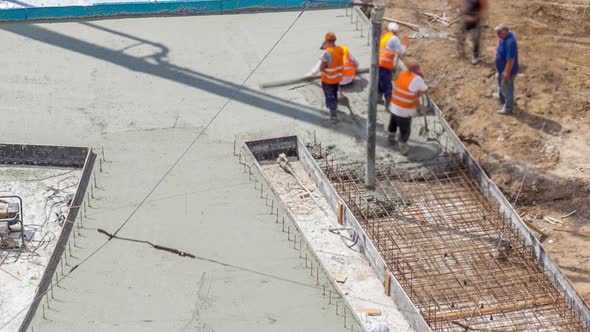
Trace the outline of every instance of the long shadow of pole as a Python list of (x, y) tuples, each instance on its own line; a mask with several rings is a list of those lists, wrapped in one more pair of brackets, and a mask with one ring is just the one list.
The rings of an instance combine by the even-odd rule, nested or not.
[[(140, 43), (148, 44), (160, 49), (156, 54), (145, 57), (137, 57), (123, 53), (124, 50), (114, 50), (50, 30), (34, 24), (9, 24), (0, 26), (0, 29), (37, 41), (101, 60), (126, 68), (130, 70), (147, 74), (185, 85), (227, 98), (233, 95), (233, 99), (239, 102), (281, 115), (289, 117), (321, 127), (333, 129), (350, 136), (360, 141), (364, 141), (366, 134), (364, 128), (344, 123), (335, 128), (326, 122), (321, 110), (289, 101), (243, 86), (240, 91), (234, 95), (240, 85), (227, 81), (183, 67), (168, 63), (166, 57), (169, 52), (168, 48), (162, 44), (150, 41), (87, 22), (83, 22), (84, 25), (131, 39)], [(379, 145), (386, 146), (385, 140), (380, 140)], [(151, 63), (147, 59), (153, 59), (156, 63)]]

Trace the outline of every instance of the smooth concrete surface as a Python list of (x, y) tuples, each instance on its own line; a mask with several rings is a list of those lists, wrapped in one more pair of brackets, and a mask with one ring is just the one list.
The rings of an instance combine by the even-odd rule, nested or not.
[[(218, 16), (127, 19), (45, 24), (0, 24), (3, 66), (0, 77), (1, 142), (15, 143), (104, 146), (106, 162), (101, 173), (97, 173), (99, 189), (73, 253), (78, 267), (55, 291), (55, 299), (43, 320), (38, 314), (34, 323), (35, 331), (341, 331), (344, 324), (313, 285), (313, 280), (289, 245), (233, 156), (233, 140), (248, 140), (297, 134), (305, 140), (316, 131), (318, 140), (362, 154), (365, 148), (358, 144), (364, 133), (364, 125), (346, 120), (336, 126), (330, 125), (319, 105), (309, 106), (305, 94), (290, 87), (265, 92), (256, 88), (260, 82), (296, 77), (308, 71), (318, 58), (318, 48), (326, 31), (333, 31), (352, 48), (362, 63), (367, 63), (366, 34), (363, 38), (342, 10), (306, 12), (239, 93), (234, 92), (299, 14), (295, 12)], [(124, 225), (119, 235), (136, 238), (179, 249), (221, 263), (180, 257), (139, 244), (112, 240), (97, 251), (107, 240), (95, 228), (113, 231)], [(231, 95), (235, 97), (216, 118), (217, 113)], [(215, 121), (200, 135), (210, 120)], [(180, 161), (167, 173), (181, 155)], [(148, 196), (144, 204), (132, 212)]]

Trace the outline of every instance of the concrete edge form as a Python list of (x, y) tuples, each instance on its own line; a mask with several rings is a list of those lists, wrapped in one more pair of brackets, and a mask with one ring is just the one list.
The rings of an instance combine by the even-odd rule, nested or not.
[(559, 292), (563, 293), (566, 300), (571, 305), (579, 312), (581, 321), (590, 326), (590, 307), (577, 292), (567, 278), (561, 271), (559, 267), (546, 252), (539, 240), (534, 235), (522, 220), (517, 212), (501, 191), (475, 160), (444, 118), (443, 114), (439, 107), (433, 102), (436, 115), (444, 131), (450, 138), (450, 145), (454, 151), (460, 153), (464, 162), (469, 168), (473, 177), (477, 180), (483, 192), (489, 200), (496, 202), (500, 207), (501, 211), (522, 234), (526, 241), (527, 245), (530, 245), (532, 250), (531, 254), (543, 268), (547, 276)]
[[(301, 238), (305, 243), (307, 248), (312, 254), (336, 293), (340, 296), (356, 322), (362, 329), (363, 331), (367, 331), (358, 314), (352, 307), (346, 297), (339, 288), (336, 281), (331, 275), (319, 257), (316, 250), (309, 244), (309, 240), (299, 227), (294, 216), (279, 197), (278, 193), (269, 182), (260, 166), (260, 162), (271, 160), (274, 162), (280, 153), (284, 153), (289, 157), (298, 157), (304, 166), (305, 164), (298, 154), (302, 145), (304, 150), (305, 148), (296, 136), (290, 136), (273, 139), (268, 139), (245, 142), (240, 155), (240, 160), (243, 158), (248, 169), (249, 176), (255, 176), (263, 180), (275, 198), (277, 203), (287, 216), (291, 224), (295, 227)], [(253, 168), (256, 174), (251, 173)]]
[[(580, 320), (590, 326), (590, 308), (583, 298), (579, 295), (565, 275), (564, 276), (559, 267), (547, 253), (540, 242), (522, 220), (517, 212), (498, 187), (488, 176), (461, 141), (445, 119), (442, 111), (434, 101), (432, 101), (436, 116), (443, 131), (450, 140), (449, 144), (453, 152), (458, 152), (462, 157), (464, 163), (468, 166), (471, 173), (478, 182), (482, 190), (488, 199), (496, 202), (502, 209), (502, 213), (509, 218), (514, 226), (521, 232), (527, 243), (532, 249), (532, 255), (544, 269), (547, 276), (559, 292), (564, 293), (564, 297), (571, 302), (571, 304), (580, 314)], [(400, 60), (399, 65), (402, 69), (407, 69), (404, 63)]]
[(145, 2), (113, 3), (97, 3), (85, 6), (30, 7), (5, 9), (0, 10), (0, 21), (23, 21), (53, 19), (102, 18), (118, 16), (161, 15), (192, 15), (213, 14), (234, 13), (242, 11), (288, 10), (308, 8), (341, 8), (347, 6), (350, 2), (342, 0), (330, 0), (319, 2), (315, 2), (304, 0), (185, 0), (181, 1)]
[(0, 144), (0, 164), (13, 165), (67, 167), (82, 168), (86, 164), (90, 148), (86, 147), (58, 146), (38, 145), (16, 144)]
[[(78, 184), (75, 195), (69, 207), (67, 215), (55, 248), (51, 256), (37, 288), (34, 300), (28, 309), (25, 317), (19, 328), (19, 332), (26, 332), (44, 295), (48, 290), (66, 247), (76, 219), (84, 200), (96, 157), (96, 155), (91, 148), (87, 147), (42, 146), (38, 145), (24, 145), (4, 144), (0, 146), (0, 153), (5, 153), (11, 151), (15, 152), (16, 156), (10, 160), (10, 164), (26, 165), (31, 166), (62, 166), (82, 168), (82, 175)], [(50, 157), (53, 151), (58, 157)], [(5, 154), (0, 154), (0, 158), (5, 158)], [(44, 163), (43, 158), (47, 158)], [(76, 268), (75, 265), (72, 270)]]
[(354, 228), (359, 236), (359, 240), (358, 245), (362, 252), (369, 262), (380, 281), (385, 285), (386, 274), (389, 274), (390, 287), (391, 293), (389, 294), (397, 305), (400, 306), (400, 310), (412, 328), (417, 331), (430, 331), (430, 328), (401, 285), (392, 273), (386, 268), (386, 264), (374, 245), (350, 209), (345, 202), (341, 200), (336, 190), (323, 173), (313, 157), (301, 141), (297, 139), (297, 146), (299, 158), (303, 166), (310, 175), (317, 186), (325, 197), (333, 211), (337, 213), (338, 205), (342, 204), (344, 208), (343, 221), (344, 225)]

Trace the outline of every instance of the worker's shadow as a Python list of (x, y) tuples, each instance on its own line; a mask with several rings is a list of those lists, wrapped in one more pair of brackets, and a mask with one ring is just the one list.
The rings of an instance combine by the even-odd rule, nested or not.
[(514, 118), (523, 123), (536, 130), (541, 130), (546, 133), (555, 136), (559, 134), (562, 130), (562, 126), (558, 123), (548, 118), (526, 112), (527, 111), (519, 110), (517, 109), (514, 114)]
[(368, 87), (369, 83), (368, 80), (361, 76), (357, 76), (353, 81), (352, 83), (347, 85), (343, 86), (340, 88), (343, 93), (357, 93), (365, 91)]

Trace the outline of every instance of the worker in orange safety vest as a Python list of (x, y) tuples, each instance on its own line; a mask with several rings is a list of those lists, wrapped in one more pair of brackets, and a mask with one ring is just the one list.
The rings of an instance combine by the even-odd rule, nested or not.
[(392, 90), (392, 94), (389, 108), (391, 116), (388, 128), (389, 134), (389, 140), (393, 145), (395, 142), (395, 135), (399, 127), (399, 148), (401, 153), (405, 155), (409, 152), (408, 142), (411, 132), (411, 118), (416, 115), (417, 108), (420, 106), (420, 95), (425, 92), (428, 88), (424, 80), (419, 64), (414, 63), (409, 65), (408, 69), (401, 72), (396, 79)]
[[(341, 45), (343, 52), (343, 76), (341, 82), (338, 84), (341, 86), (345, 86), (351, 84), (356, 76), (359, 64), (355, 57), (351, 54), (349, 47)], [(318, 61), (312, 70), (305, 75), (307, 77), (318, 75), (320, 72), (321, 61)], [(325, 43), (323, 43), (321, 47), (322, 50), (325, 50)]]
[(321, 63), (320, 66), (321, 86), (325, 96), (325, 102), (330, 114), (330, 119), (334, 124), (337, 120), (337, 108), (338, 88), (343, 78), (344, 66), (344, 51), (342, 47), (336, 45), (336, 36), (332, 31), (325, 34), (324, 51), (320, 58)]
[(396, 56), (403, 56), (409, 46), (409, 40), (406, 36), (402, 39), (398, 38), (399, 30), (399, 25), (393, 22), (388, 24), (386, 32), (382, 34), (380, 41), (379, 62), (379, 79), (378, 83), (379, 99), (380, 103), (383, 99), (383, 95), (386, 106), (391, 98), (392, 84), (396, 61)]

